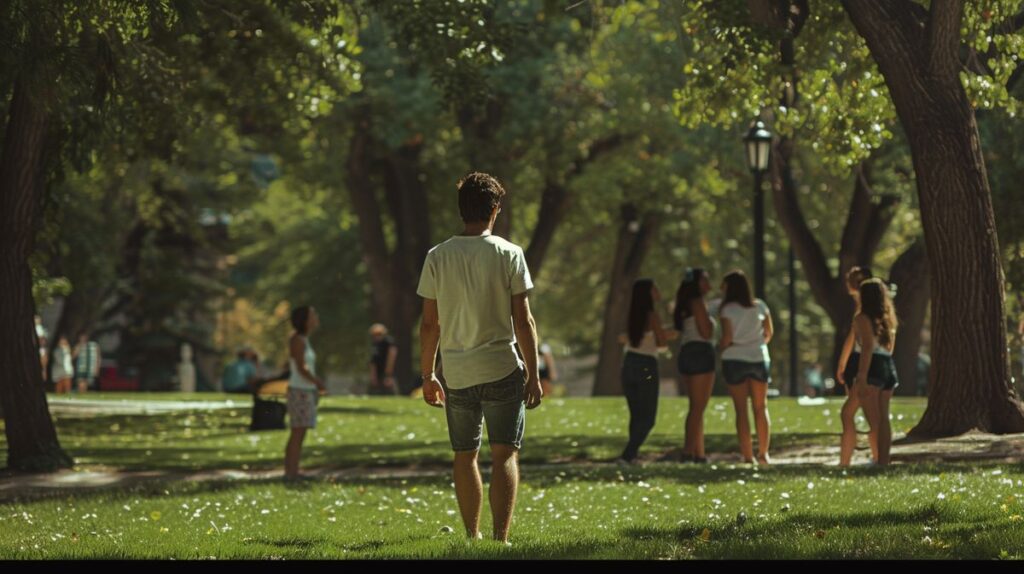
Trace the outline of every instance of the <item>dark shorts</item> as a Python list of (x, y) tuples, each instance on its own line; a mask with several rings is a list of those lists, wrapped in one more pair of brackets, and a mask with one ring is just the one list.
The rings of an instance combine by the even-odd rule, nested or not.
[(525, 371), (517, 369), (512, 373), (499, 381), (477, 385), (463, 389), (448, 389), (445, 408), (450, 440), (454, 451), (474, 451), (480, 448), (482, 437), (482, 423), (486, 421), (489, 444), (510, 445), (517, 449), (521, 447), (525, 426)]
[(871, 359), (871, 364), (869, 368), (867, 381), (869, 385), (881, 388), (885, 392), (894, 389), (899, 383), (894, 358), (889, 355), (884, 355), (873, 353)]
[(860, 352), (853, 351), (850, 356), (843, 374), (846, 386), (851, 387), (854, 385), (859, 367)]
[(723, 374), (727, 384), (732, 385), (741, 384), (750, 379), (767, 383), (771, 383), (770, 372), (770, 363), (762, 361), (760, 362), (752, 362), (733, 360), (722, 360), (722, 366)]
[(541, 380), (550, 380), (550, 370), (548, 369), (539, 369), (538, 372), (538, 378)]
[(695, 375), (706, 374), (715, 372), (715, 352), (713, 347), (709, 342), (696, 341), (692, 341), (683, 345), (680, 350), (677, 357), (678, 371), (684, 375)]

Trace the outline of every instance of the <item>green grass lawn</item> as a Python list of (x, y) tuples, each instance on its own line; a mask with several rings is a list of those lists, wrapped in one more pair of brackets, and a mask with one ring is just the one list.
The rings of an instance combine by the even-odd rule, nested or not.
[[(82, 468), (100, 466), (139, 470), (262, 469), (279, 467), (287, 431), (248, 432), (252, 402), (245, 396), (204, 394), (186, 396), (201, 401), (230, 399), (240, 403), (238, 408), (149, 415), (56, 416), (60, 442)], [(325, 467), (427, 465), (448, 463), (451, 457), (443, 411), (411, 399), (348, 397), (327, 397), (321, 402), (318, 427), (308, 435), (303, 463), (307, 465)], [(625, 446), (628, 412), (623, 398), (569, 398), (547, 400), (539, 409), (529, 412), (522, 460), (527, 463), (612, 459)], [(773, 451), (816, 444), (838, 445), (840, 399), (819, 406), (800, 406), (790, 398), (770, 401)], [(673, 397), (661, 399), (656, 427), (641, 454), (656, 455), (681, 445), (687, 400)], [(714, 398), (706, 414), (707, 449), (711, 453), (738, 453), (732, 405), (727, 398)], [(896, 399), (892, 407), (894, 432), (907, 431), (918, 420), (925, 406), (921, 399)], [(150, 395), (93, 393), (88, 399), (136, 400)], [(182, 400), (186, 395), (153, 394), (153, 398)], [(0, 438), (0, 448), (6, 457), (4, 439)]]
[[(291, 489), (275, 481), (252, 483), (187, 483), (0, 506), (0, 558), (17, 558), (456, 558), (1024, 558), (1024, 494), (1022, 469), (995, 465), (906, 465), (884, 469), (853, 469), (794, 466), (755, 470), (750, 467), (657, 464), (621, 470), (612, 466), (526, 472), (513, 525), (511, 548), (484, 541), (468, 543), (461, 534), (453, 492), (447, 479), (348, 480), (337, 483), (319, 482), (305, 489)], [(747, 519), (738, 525), (741, 511)]]
[[(446, 477), (324, 479), (299, 488), (283, 485), (279, 480), (146, 483), (125, 488), (62, 494), (0, 505), (0, 558), (651, 558), (1024, 558), (1024, 468), (1019, 464), (903, 464), (888, 468), (781, 465), (762, 469), (726, 463), (702, 466), (661, 463), (624, 467), (579, 462), (612, 458), (623, 446), (627, 412), (621, 399), (554, 399), (528, 415), (523, 477), (510, 546), (464, 540), (450, 479)], [(158, 470), (280, 468), (285, 431), (248, 433), (248, 406), (229, 409), (153, 415), (58, 416), (57, 425), (63, 443), (81, 466)], [(405, 399), (330, 397), (322, 403), (319, 427), (308, 436), (305, 466), (447, 465), (450, 459), (442, 411)], [(771, 402), (774, 450), (837, 442), (839, 401), (808, 407), (782, 398)], [(667, 398), (661, 402), (657, 427), (644, 449), (652, 457), (679, 445), (686, 400)], [(716, 398), (707, 416), (708, 447), (711, 453), (736, 452), (731, 406)], [(924, 410), (922, 400), (897, 400), (893, 410), (895, 431), (908, 430)], [(538, 462), (564, 462), (560, 466), (531, 467)], [(193, 395), (198, 400), (224, 399), (219, 395)], [(139, 395), (115, 395), (109, 399), (138, 399)], [(486, 510), (482, 523), (489, 532), (490, 517)]]

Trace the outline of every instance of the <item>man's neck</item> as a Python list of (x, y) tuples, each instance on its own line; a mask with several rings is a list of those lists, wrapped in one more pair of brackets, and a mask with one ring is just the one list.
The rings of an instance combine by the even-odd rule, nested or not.
[(463, 232), (461, 235), (466, 236), (487, 236), (491, 235), (492, 231), (491, 225), (488, 223), (474, 223), (470, 224), (465, 224)]

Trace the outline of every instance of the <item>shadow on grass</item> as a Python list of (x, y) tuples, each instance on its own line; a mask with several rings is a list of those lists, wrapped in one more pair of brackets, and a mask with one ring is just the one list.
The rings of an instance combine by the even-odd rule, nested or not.
[[(999, 551), (993, 546), (978, 543), (975, 536), (982, 531), (991, 534), (997, 531), (1012, 533), (1018, 531), (1007, 522), (990, 518), (965, 516), (956, 509), (935, 504), (902, 511), (886, 510), (855, 512), (841, 516), (813, 513), (795, 513), (778, 516), (765, 520), (751, 520), (742, 526), (733, 521), (722, 521), (696, 526), (689, 524), (666, 528), (647, 526), (632, 526), (619, 530), (623, 537), (634, 540), (663, 542), (668, 545), (681, 545), (690, 556), (705, 558), (771, 559), (788, 557), (811, 558), (899, 558), (944, 557), (948, 548), (956, 548), (956, 558), (993, 558)], [(853, 547), (841, 544), (830, 547), (801, 547), (800, 539), (812, 536), (823, 540), (835, 529), (862, 530), (864, 534), (856, 533), (860, 541)], [(900, 538), (912, 537), (913, 543), (880, 548), (869, 544), (871, 537), (884, 535), (891, 536), (896, 529)], [(927, 526), (934, 537), (941, 538), (945, 545), (933, 547), (920, 542), (921, 528)], [(705, 527), (713, 544), (703, 545), (701, 537)]]

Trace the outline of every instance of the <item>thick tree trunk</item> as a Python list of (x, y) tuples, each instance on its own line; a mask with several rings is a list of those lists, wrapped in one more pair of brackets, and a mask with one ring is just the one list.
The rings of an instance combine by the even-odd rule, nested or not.
[(930, 282), (927, 257), (923, 241), (914, 242), (894, 263), (890, 272), (890, 280), (897, 286), (897, 292), (894, 302), (895, 310), (900, 324), (895, 343), (894, 358), (900, 383), (894, 394), (904, 396), (917, 396), (918, 362), (922, 341), (922, 333), (927, 315), (928, 305), (930, 297)]
[(24, 78), (18, 78), (14, 86), (0, 161), (0, 294), (0, 389), (0, 403), (5, 414), (5, 429), (8, 445), (7, 466), (12, 469), (32, 471), (49, 471), (72, 466), (72, 461), (61, 448), (47, 407), (33, 322), (35, 306), (32, 296), (32, 277), (28, 259), (32, 252), (45, 180), (49, 112), (44, 99), (32, 93)]
[[(415, 291), (425, 256), (431, 245), (431, 236), (426, 192), (419, 178), (419, 166), (422, 140), (409, 141), (396, 150), (380, 150), (370, 135), (371, 127), (364, 118), (369, 116), (360, 112), (350, 144), (347, 168), (347, 184), (359, 222), (360, 240), (371, 283), (371, 309), (374, 320), (386, 324), (398, 348), (395, 376), (401, 390), (406, 393), (415, 385), (418, 371), (414, 366), (414, 333), (421, 310), (421, 301)], [(381, 182), (388, 211), (396, 225), (396, 247), (393, 252), (388, 249), (383, 230), (383, 210), (378, 197), (378, 186)]]
[(605, 309), (598, 363), (593, 392), (594, 396), (622, 395), (621, 383), (619, 374), (621, 365), (623, 345), (619, 342), (619, 335), (626, 331), (632, 284), (638, 277), (642, 264), (660, 224), (660, 216), (655, 213), (648, 213), (640, 217), (633, 205), (627, 204), (620, 209), (622, 217), (609, 285), (609, 292)]
[(933, 2), (928, 10), (916, 3), (867, 0), (843, 0), (844, 7), (858, 31), (863, 36), (886, 81), (912, 150), (931, 278), (933, 359), (927, 411), (910, 434), (923, 437), (952, 436), (974, 429), (997, 433), (1024, 432), (1024, 407), (1017, 398), (1010, 381), (1006, 341), (1004, 283), (990, 191), (973, 110), (959, 78), (959, 50), (963, 2), (957, 1)]

